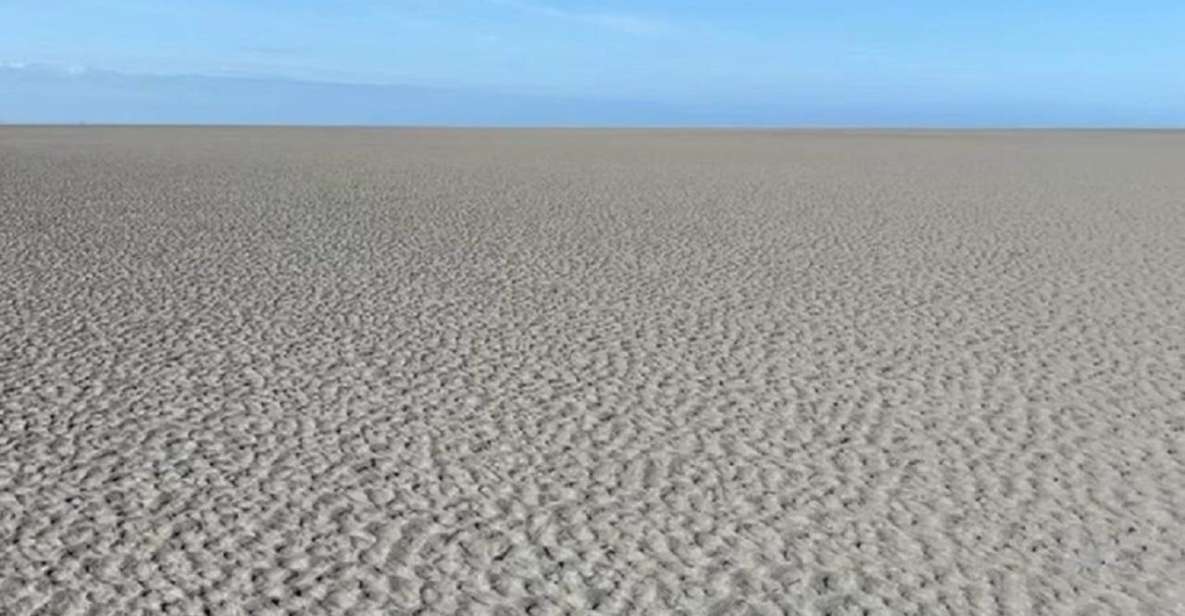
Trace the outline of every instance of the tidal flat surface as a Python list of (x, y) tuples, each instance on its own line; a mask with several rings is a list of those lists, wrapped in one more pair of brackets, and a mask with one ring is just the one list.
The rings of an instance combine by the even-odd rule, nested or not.
[(0, 614), (426, 614), (1185, 615), (1185, 132), (895, 132), (4, 127), (0, 129)]

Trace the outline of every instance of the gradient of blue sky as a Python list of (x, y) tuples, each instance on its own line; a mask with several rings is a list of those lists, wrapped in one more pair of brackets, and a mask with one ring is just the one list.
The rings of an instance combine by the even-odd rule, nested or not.
[(968, 105), (1055, 110), (1060, 106), (1116, 107), (1138, 118), (1143, 111), (1185, 123), (1185, 5), (1174, 1), (1129, 2), (1075, 0), (970, 2), (798, 1), (681, 2), (676, 0), (605, 1), (523, 0), (292, 0), (163, 2), (151, 0), (0, 1), (0, 63), (90, 67), (136, 74), (185, 74), (292, 78), (307, 80), (481, 89), (554, 96), (597, 97), (688, 105), (834, 105), (838, 107)]

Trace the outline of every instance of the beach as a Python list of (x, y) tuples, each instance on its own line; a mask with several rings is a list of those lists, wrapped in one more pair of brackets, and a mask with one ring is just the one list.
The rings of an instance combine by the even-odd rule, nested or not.
[(1022, 615), (1185, 614), (1185, 135), (1170, 131), (865, 131), (146, 127), (32, 127), (0, 126), (0, 614), (579, 614)]

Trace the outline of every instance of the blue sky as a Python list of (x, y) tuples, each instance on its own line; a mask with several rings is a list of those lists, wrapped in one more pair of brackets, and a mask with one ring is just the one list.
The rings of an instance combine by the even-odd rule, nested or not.
[[(269, 116), (246, 109), (266, 102), (284, 123), (401, 123), (401, 114), (342, 110), (340, 117), (279, 99), (293, 81), (364, 85), (371, 90), (342, 85), (338, 95), (412, 105), (422, 88), (437, 105), (442, 91), (455, 93), (449, 116), (405, 114), (407, 123), (533, 123), (622, 123), (751, 124), (824, 125), (1185, 125), (1185, 3), (1096, 1), (898, 2), (691, 1), (653, 0), (591, 2), (554, 0), (292, 0), (159, 2), (147, 0), (0, 1), (0, 121), (105, 121), (129, 97), (148, 102), (124, 107), (117, 121), (236, 121), (266, 122)], [(189, 112), (166, 76), (202, 76), (208, 114)], [(492, 117), (480, 106), (497, 96), (508, 109)], [(600, 118), (596, 102), (609, 100), (619, 111)], [(332, 106), (334, 92), (324, 89), (319, 104)], [(123, 76), (96, 86), (94, 74)], [(558, 110), (588, 108), (587, 117)]]

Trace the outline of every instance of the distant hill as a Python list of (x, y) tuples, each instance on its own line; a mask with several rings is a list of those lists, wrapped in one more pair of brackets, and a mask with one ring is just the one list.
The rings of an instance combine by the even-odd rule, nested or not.
[(0, 63), (0, 123), (57, 124), (98, 123), (125, 124), (235, 124), (547, 126), (935, 127), (987, 128), (998, 127), (1179, 127), (1177, 108), (1130, 108), (1066, 101), (1053, 105), (1035, 105), (1025, 101), (987, 103), (956, 99), (913, 103), (903, 96), (891, 101), (850, 97), (841, 101), (827, 101), (825, 96), (804, 90), (788, 102), (741, 105), (718, 100), (679, 104), (580, 97), (549, 96), (476, 89), (319, 82), (277, 78), (131, 74), (104, 70)]
[(54, 67), (0, 65), (0, 121), (8, 123), (135, 123), (323, 124), (498, 125), (552, 124), (559, 125), (678, 124), (703, 120), (694, 113), (657, 104), (564, 98), (461, 89), (440, 89), (395, 85), (350, 84), (235, 77), (139, 75), (99, 70), (70, 70)]

